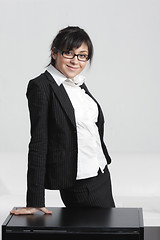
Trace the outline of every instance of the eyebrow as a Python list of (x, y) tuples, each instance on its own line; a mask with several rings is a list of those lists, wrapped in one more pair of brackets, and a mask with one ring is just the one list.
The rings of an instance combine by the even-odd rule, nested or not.
[(80, 51), (80, 53), (86, 52), (87, 53), (89, 52), (85, 50), (81, 50), (83, 51)]
[[(89, 54), (90, 53), (86, 50), (83, 50), (78, 53), (85, 53)], [(74, 51), (76, 50), (72, 50), (70, 51)]]

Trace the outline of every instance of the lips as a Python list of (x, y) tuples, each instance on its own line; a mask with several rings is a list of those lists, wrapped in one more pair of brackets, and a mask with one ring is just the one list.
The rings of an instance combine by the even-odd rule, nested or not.
[(68, 68), (72, 70), (78, 70), (78, 68), (76, 67), (71, 66), (67, 65)]

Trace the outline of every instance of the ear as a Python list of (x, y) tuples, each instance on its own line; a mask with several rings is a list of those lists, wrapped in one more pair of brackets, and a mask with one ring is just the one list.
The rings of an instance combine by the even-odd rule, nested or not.
[(52, 52), (52, 57), (55, 61), (57, 57), (57, 53), (53, 47)]

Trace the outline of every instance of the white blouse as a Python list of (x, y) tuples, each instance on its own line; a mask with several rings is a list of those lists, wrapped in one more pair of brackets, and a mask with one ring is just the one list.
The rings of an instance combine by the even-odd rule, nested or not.
[(74, 80), (68, 79), (56, 69), (51, 65), (46, 69), (53, 77), (58, 85), (63, 84), (64, 87), (69, 97), (74, 109), (75, 113), (76, 125), (77, 129), (78, 149), (78, 158), (77, 167), (78, 165), (77, 174), (77, 179), (82, 179), (96, 176), (100, 168), (102, 173), (107, 163), (102, 149), (101, 144), (98, 128), (96, 124), (98, 117), (98, 107), (95, 101), (87, 94), (86, 94), (84, 89), (81, 89), (80, 85), (84, 83), (84, 78), (80, 75), (76, 76)]

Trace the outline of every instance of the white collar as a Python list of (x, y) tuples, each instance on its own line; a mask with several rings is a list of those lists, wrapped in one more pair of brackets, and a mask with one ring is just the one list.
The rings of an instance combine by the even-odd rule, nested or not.
[(83, 84), (84, 83), (85, 77), (81, 75), (80, 74), (75, 77), (74, 80), (74, 81), (70, 79), (68, 79), (60, 72), (52, 65), (51, 64), (47, 67), (47, 71), (49, 72), (56, 82), (58, 86), (59, 86), (66, 81), (68, 82), (68, 81), (73, 83), (77, 86), (79, 86)]

